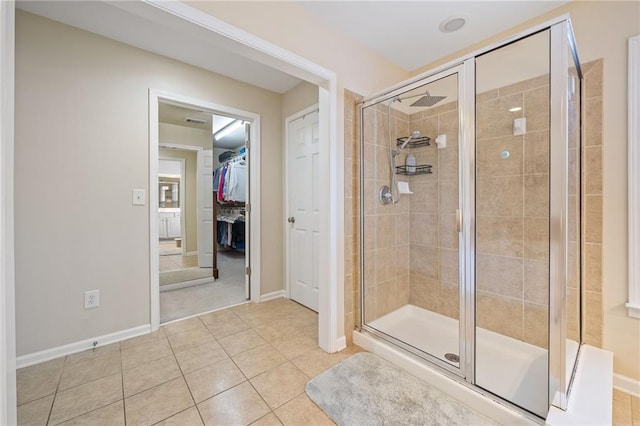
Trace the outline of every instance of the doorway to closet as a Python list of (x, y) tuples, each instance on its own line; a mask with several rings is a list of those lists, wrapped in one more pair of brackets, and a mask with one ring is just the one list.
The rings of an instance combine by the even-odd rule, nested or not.
[(157, 133), (158, 153), (156, 185), (151, 182), (151, 188), (157, 187), (157, 202), (151, 205), (152, 210), (157, 203), (157, 230), (158, 267), (155, 273), (158, 277), (160, 323), (165, 323), (243, 303), (249, 298), (249, 257), (247, 204), (249, 197), (249, 161), (246, 144), (249, 140), (250, 122), (244, 117), (204, 108), (202, 103), (181, 103), (160, 98), (157, 104), (158, 112)]

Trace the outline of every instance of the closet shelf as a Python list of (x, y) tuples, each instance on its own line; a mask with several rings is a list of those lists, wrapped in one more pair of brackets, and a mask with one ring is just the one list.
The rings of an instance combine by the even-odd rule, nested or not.
[(396, 174), (403, 175), (407, 175), (411, 176), (415, 175), (428, 174), (432, 173), (432, 165), (428, 164), (419, 165), (411, 166), (404, 165), (396, 166)]
[[(424, 136), (417, 138), (412, 138), (406, 146), (408, 148), (416, 148), (430, 145), (430, 138), (426, 136)], [(405, 137), (397, 138), (397, 147), (401, 146), (408, 140), (409, 136)]]

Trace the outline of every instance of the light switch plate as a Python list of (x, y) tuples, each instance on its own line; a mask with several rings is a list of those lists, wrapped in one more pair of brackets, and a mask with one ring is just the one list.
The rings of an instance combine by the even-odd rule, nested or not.
[(133, 189), (132, 194), (132, 204), (135, 206), (144, 206), (145, 204), (145, 190), (143, 189)]

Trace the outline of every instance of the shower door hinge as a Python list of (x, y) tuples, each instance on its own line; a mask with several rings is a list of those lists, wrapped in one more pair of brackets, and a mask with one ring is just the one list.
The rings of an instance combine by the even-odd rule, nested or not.
[(456, 212), (456, 217), (457, 229), (459, 233), (462, 232), (462, 211), (459, 209), (457, 209)]
[(250, 276), (251, 274), (251, 267), (246, 267), (246, 275)]

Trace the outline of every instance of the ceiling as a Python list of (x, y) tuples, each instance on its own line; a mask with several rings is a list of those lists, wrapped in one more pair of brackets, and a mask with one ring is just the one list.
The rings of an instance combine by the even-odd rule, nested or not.
[[(569, 1), (502, 1), (301, 1), (304, 8), (331, 27), (357, 40), (370, 49), (407, 70), (413, 70), (564, 4)], [(42, 1), (20, 0), (16, 3), (18, 8), (158, 54), (165, 56), (278, 93), (285, 93), (300, 83), (300, 79), (249, 58), (245, 54), (233, 50), (199, 26), (189, 23), (145, 2), (67, 1)], [(463, 16), (468, 21), (461, 30), (451, 33), (441, 33), (438, 28), (441, 21), (451, 16)], [(520, 51), (524, 67), (536, 62), (526, 51)], [(142, 18), (142, 10), (146, 11), (152, 18)]]
[(259, 87), (279, 93), (285, 93), (302, 82), (302, 80), (253, 60), (226, 48), (208, 33), (203, 33), (203, 29), (169, 15), (165, 12), (141, 2), (133, 6), (151, 8), (154, 14), (160, 15), (153, 20), (145, 19), (125, 8), (131, 6), (131, 2), (79, 1), (42, 1), (18, 0), (16, 7), (20, 9), (124, 43), (226, 76)]
[[(219, 115), (215, 115), (209, 112), (195, 109), (191, 109), (164, 102), (160, 102), (158, 111), (160, 123), (182, 126), (201, 130), (205, 131), (211, 135), (213, 141), (213, 134), (222, 129), (236, 120), (233, 118)], [(213, 148), (231, 149), (235, 149), (245, 145), (245, 134), (243, 126), (238, 126), (235, 130), (221, 138), (213, 142)], [(193, 118), (199, 120), (205, 121), (205, 123), (198, 123), (188, 122), (186, 118)]]
[[(337, 30), (355, 39), (373, 51), (406, 70), (410, 71), (476, 43), (565, 4), (570, 1), (504, 1), (306, 1), (301, 3), (307, 10)], [(440, 23), (448, 17), (461, 16), (467, 20), (466, 25), (456, 32), (444, 33), (439, 30)]]

